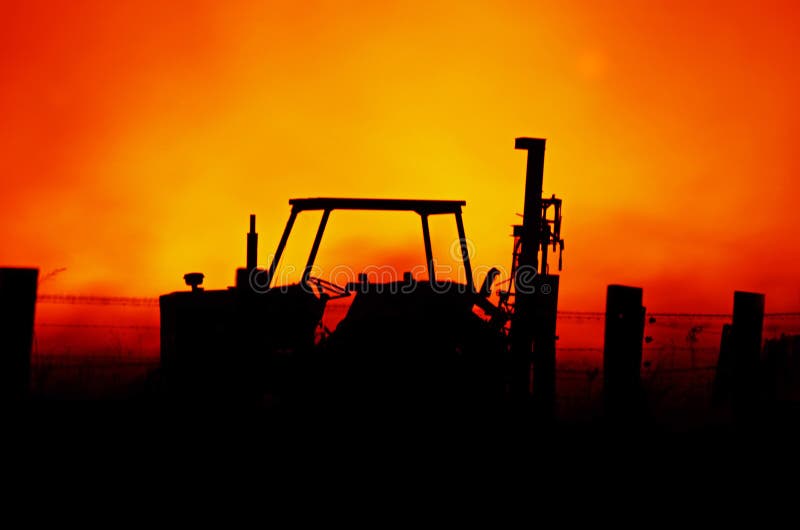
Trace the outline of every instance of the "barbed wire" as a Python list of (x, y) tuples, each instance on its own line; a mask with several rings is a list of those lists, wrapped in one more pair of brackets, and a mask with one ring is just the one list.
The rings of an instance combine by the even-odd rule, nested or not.
[[(37, 299), (39, 303), (90, 305), (155, 306), (159, 305), (159, 299), (155, 297), (126, 297), (70, 294), (40, 294)], [(675, 312), (648, 312), (647, 316), (674, 318), (732, 318), (732, 314), (728, 313)], [(569, 317), (596, 317), (603, 318), (606, 314), (601, 311), (589, 311), (563, 310), (558, 312), (558, 316)], [(764, 317), (800, 317), (800, 312), (775, 312), (773, 313), (765, 313)]]
[(92, 324), (88, 323), (84, 324), (70, 323), (60, 323), (43, 322), (35, 324), (36, 326), (51, 327), (80, 328), (102, 328), (125, 329), (160, 329), (160, 327), (156, 325), (137, 325), (115, 324)]
[(37, 302), (42, 303), (80, 305), (109, 305), (132, 306), (158, 306), (159, 302), (158, 298), (142, 297), (120, 297), (106, 296), (84, 295), (60, 294), (40, 294), (37, 298)]

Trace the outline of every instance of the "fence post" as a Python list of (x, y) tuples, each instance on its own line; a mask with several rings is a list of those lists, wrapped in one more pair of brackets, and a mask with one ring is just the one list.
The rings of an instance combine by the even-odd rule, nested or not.
[(740, 417), (745, 414), (753, 411), (759, 398), (761, 378), (760, 362), (765, 299), (763, 294), (739, 291), (734, 291), (733, 318), (732, 324), (724, 324), (721, 342), (713, 397), (716, 405), (729, 400), (735, 415)]
[(760, 383), (760, 360), (765, 298), (764, 294), (736, 291), (734, 296), (733, 319), (731, 331), (731, 351), (733, 359), (733, 404), (736, 412), (744, 412), (753, 407), (758, 399)]
[(2, 401), (7, 402), (25, 398), (28, 392), (30, 383), (31, 352), (37, 291), (38, 269), (0, 268), (0, 393)]
[(643, 292), (641, 288), (618, 285), (608, 285), (607, 292), (605, 322), (603, 367), (604, 373), (604, 400), (606, 416), (611, 420), (632, 421), (640, 419), (643, 403), (641, 384), (641, 367), (645, 309), (642, 305)]

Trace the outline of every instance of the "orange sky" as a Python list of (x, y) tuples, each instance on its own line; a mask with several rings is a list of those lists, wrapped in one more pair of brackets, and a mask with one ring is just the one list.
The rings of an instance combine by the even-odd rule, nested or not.
[[(510, 229), (522, 207), (525, 155), (512, 149), (514, 136), (546, 137), (545, 191), (564, 198), (566, 249), (561, 298), (562, 309), (601, 310), (606, 283), (643, 285), (647, 307), (659, 311), (729, 311), (734, 288), (766, 292), (768, 312), (800, 309), (798, 207), (800, 158), (794, 153), (800, 115), (800, 9), (791, 2), (605, 2), (202, 2), (0, 1), (0, 264), (38, 266), (42, 273), (67, 268), (41, 285), (42, 292), (153, 296), (183, 287), (182, 273), (201, 269), (210, 288), (232, 284), (235, 267), (243, 265), (247, 214), (258, 214), (262, 264), (273, 250), (288, 215), (287, 198), (325, 195), (464, 199), (467, 235), (475, 242), (475, 265), (509, 267)], [(411, 263), (423, 256), (418, 218), (334, 215), (320, 254), (321, 264)], [(452, 236), (449, 225), (436, 230), (434, 253), (445, 254)], [(305, 254), (309, 245), (308, 232), (296, 246)]]

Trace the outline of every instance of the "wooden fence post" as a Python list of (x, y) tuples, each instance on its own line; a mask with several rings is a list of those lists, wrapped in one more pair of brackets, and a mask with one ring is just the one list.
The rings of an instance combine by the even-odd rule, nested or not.
[(645, 309), (642, 305), (644, 291), (640, 288), (618, 285), (609, 285), (607, 289), (604, 343), (604, 400), (606, 416), (611, 420), (627, 422), (639, 419), (642, 411), (643, 403), (641, 384), (641, 368)]
[(30, 383), (31, 351), (33, 335), (38, 276), (38, 269), (0, 268), (0, 391), (1, 399), (6, 402), (24, 399), (27, 395)]

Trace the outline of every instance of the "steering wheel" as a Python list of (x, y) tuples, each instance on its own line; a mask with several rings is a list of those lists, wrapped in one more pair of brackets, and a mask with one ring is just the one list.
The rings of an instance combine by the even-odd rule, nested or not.
[(350, 290), (346, 288), (314, 276), (308, 276), (306, 279), (307, 284), (315, 286), (320, 296), (327, 295), (329, 299), (334, 299), (352, 296)]

